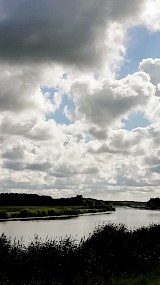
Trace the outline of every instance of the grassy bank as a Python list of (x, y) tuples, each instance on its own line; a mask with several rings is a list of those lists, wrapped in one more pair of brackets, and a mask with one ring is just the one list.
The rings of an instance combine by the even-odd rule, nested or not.
[(98, 212), (111, 211), (115, 209), (111, 206), (95, 207), (89, 208), (91, 207), (79, 206), (30, 206), (1, 206), (0, 209), (0, 219), (20, 218), (29, 217), (40, 217), (51, 216), (70, 215), (75, 215), (87, 213), (94, 213)]
[(128, 207), (142, 209), (148, 209), (147, 206), (147, 202), (130, 201), (129, 201), (110, 201), (111, 204), (115, 207)]
[(59, 240), (47, 240), (43, 241), (37, 238), (26, 247), (20, 242), (11, 243), (9, 239), (2, 235), (0, 239), (0, 284), (25, 285), (33, 284), (76, 285), (138, 285), (142, 284), (151, 285), (158, 285), (160, 280), (160, 225), (154, 225), (147, 228), (141, 228), (130, 232), (124, 225), (118, 225), (109, 224), (96, 228), (93, 234), (86, 239), (82, 239), (80, 244), (71, 238), (67, 238)]

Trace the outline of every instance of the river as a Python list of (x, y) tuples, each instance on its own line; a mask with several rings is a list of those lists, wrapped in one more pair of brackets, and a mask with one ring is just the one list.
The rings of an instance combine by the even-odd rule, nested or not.
[(92, 233), (96, 226), (109, 222), (112, 222), (117, 224), (121, 223), (125, 224), (129, 228), (137, 228), (143, 226), (147, 226), (153, 223), (160, 223), (160, 211), (152, 210), (144, 210), (128, 208), (116, 208), (116, 212), (93, 214), (95, 215), (85, 215), (68, 219), (47, 220), (31, 221), (12, 221), (0, 222), (0, 235), (3, 233), (13, 241), (14, 239), (18, 240), (22, 238), (23, 242), (27, 244), (33, 240), (35, 235), (37, 235), (44, 241), (46, 237), (51, 238), (58, 238), (67, 236), (71, 236), (78, 240), (82, 237), (88, 237), (89, 233)]

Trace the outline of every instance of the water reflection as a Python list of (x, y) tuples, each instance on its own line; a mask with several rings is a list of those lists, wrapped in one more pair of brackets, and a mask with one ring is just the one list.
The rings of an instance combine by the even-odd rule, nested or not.
[(0, 222), (0, 234), (4, 233), (13, 240), (14, 238), (19, 239), (23, 236), (23, 239), (26, 243), (32, 241), (35, 235), (37, 235), (43, 239), (49, 238), (71, 236), (75, 237), (78, 241), (83, 236), (87, 237), (90, 232), (91, 234), (97, 225), (109, 222), (118, 223), (122, 223), (131, 229), (143, 226), (147, 226), (152, 223), (160, 223), (160, 211), (143, 210), (127, 208), (117, 208), (115, 212), (111, 212), (110, 214), (103, 214), (87, 216), (87, 215), (71, 218), (73, 219), (65, 219), (41, 221), (16, 221)]

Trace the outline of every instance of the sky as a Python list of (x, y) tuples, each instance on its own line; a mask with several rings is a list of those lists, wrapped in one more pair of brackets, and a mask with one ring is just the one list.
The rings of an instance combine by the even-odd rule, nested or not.
[(160, 197), (160, 46), (160, 0), (54, 0), (0, 0), (0, 174), (0, 193), (29, 193), (52, 196), (53, 198), (68, 197), (79, 195), (106, 200), (125, 200), (146, 201), (153, 197)]

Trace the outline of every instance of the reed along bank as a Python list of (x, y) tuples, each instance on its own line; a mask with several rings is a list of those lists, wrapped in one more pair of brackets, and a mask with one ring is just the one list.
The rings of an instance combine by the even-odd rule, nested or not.
[[(0, 284), (26, 285), (37, 284), (51, 284), (60, 285), (65, 284), (87, 285), (104, 284), (108, 285), (115, 284), (128, 284), (122, 282), (128, 278), (134, 280), (138, 280), (139, 276), (147, 276), (148, 272), (155, 272), (158, 277), (160, 265), (160, 225), (152, 225), (149, 227), (144, 227), (134, 230), (130, 230), (122, 224), (118, 225), (109, 223), (102, 226), (97, 227), (93, 233), (87, 239), (83, 238), (79, 243), (73, 237), (67, 237), (63, 239), (47, 239), (43, 241), (37, 237), (26, 247), (22, 241), (11, 242), (11, 240), (3, 234), (0, 238)], [(143, 277), (143, 283), (127, 283), (132, 285), (141, 284), (151, 285), (155, 283), (146, 283)]]

